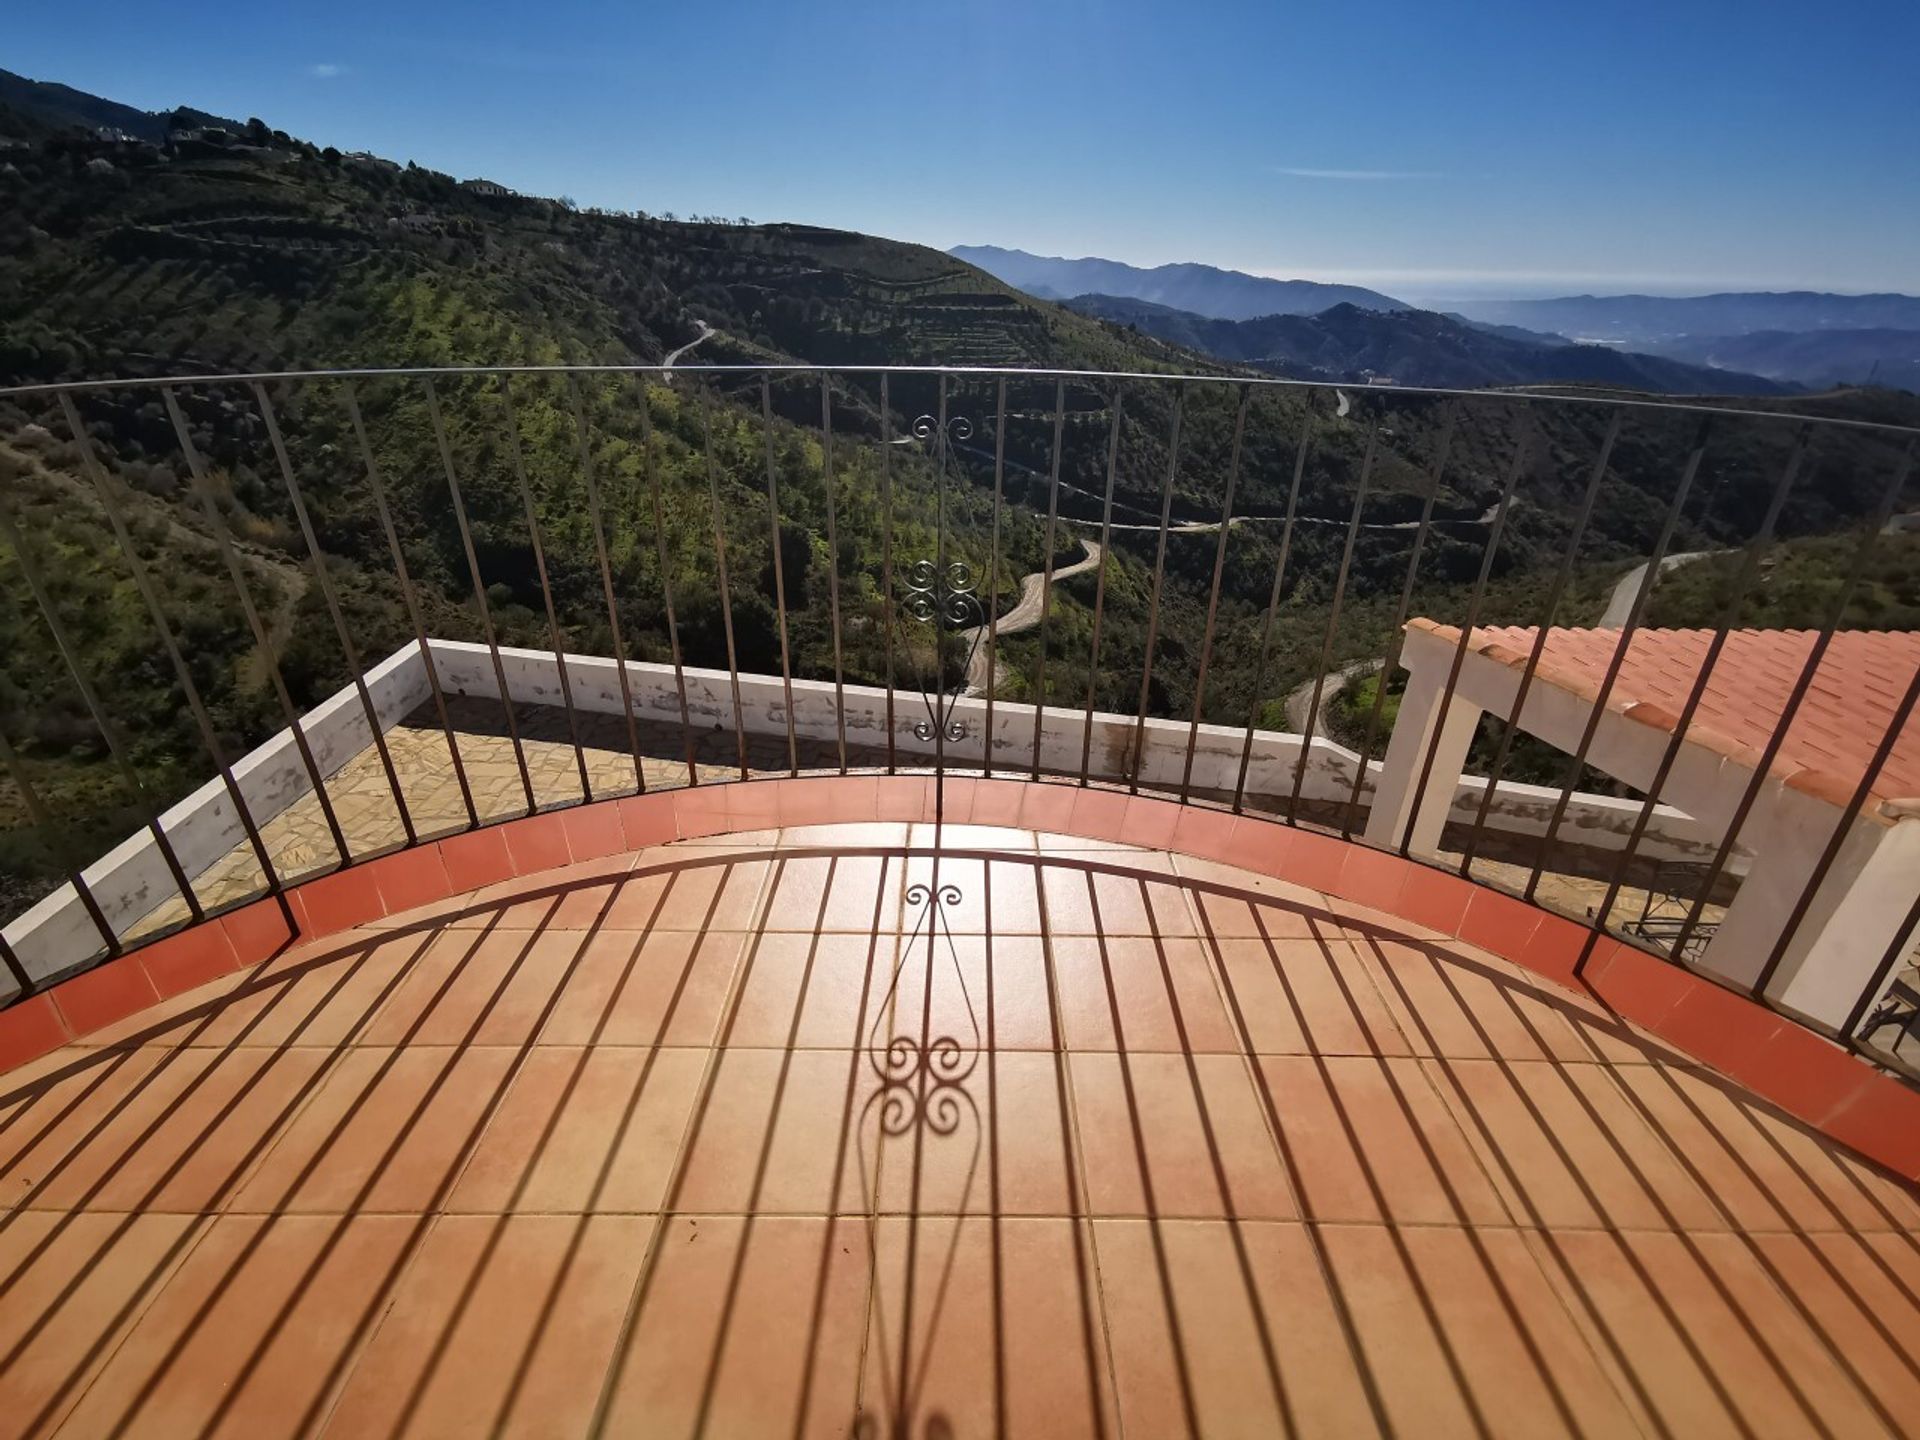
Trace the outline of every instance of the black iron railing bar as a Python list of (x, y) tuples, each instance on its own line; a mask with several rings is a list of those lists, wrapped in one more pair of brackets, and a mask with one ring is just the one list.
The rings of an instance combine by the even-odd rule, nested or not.
[(204, 461), (193, 441), (172, 388), (163, 391), (163, 401), (194, 483), (192, 488), (227, 571), (269, 681), (343, 866), (352, 864), (354, 859), (305, 731), (300, 711), (293, 701), (269, 633), (256, 606), (229, 527), (218, 506)]
[(436, 389), (430, 378), (423, 385), (431, 425), (440, 457), (480, 619), (501, 703), (504, 722), (510, 740), (529, 815), (537, 812), (538, 807), (494, 623), (448, 436)]
[(342, 383), (342, 394), (395, 571), (437, 715), (448, 747), (450, 762), (468, 819), (469, 828), (477, 828), (480, 822), (421, 611), (388, 500), (386, 488), (367, 435), (355, 388), (350, 380)]
[(1686, 502), (1703, 461), (1712, 432), (1712, 418), (1700, 420), (1685, 465), (1652, 550), (1596, 694), (1589, 707), (1580, 740), (1564, 772), (1565, 776), (1545, 833), (1537, 847), (1523, 897), (1532, 902), (1602, 720), (1668, 552)]
[(1168, 442), (1168, 459), (1163, 482), (1154, 567), (1148, 609), (1148, 629), (1144, 644), (1142, 672), (1129, 778), (1129, 793), (1138, 794), (1141, 773), (1145, 769), (1147, 715), (1159, 629), (1160, 609), (1174, 487), (1178, 472), (1182, 422), (1186, 405), (1185, 385), (1176, 384), (1171, 433)]
[(1485, 823), (1505, 769), (1544, 649), (1568, 587), (1622, 424), (1624, 412), (1616, 410), (1609, 420), (1560, 563), (1522, 671), (1512, 709), (1512, 718), (1501, 732), (1471, 828), (1465, 838), (1458, 873), (1468, 879)]
[(591, 803), (594, 798), (566, 658), (566, 648), (556, 611), (545, 556), (544, 539), (526, 470), (511, 376), (502, 376), (500, 387), (503, 425), (510, 464), (526, 520), (532, 556), (540, 588), (563, 708), (584, 802)]
[(1251, 387), (1242, 387), (1234, 425), (1227, 479), (1225, 485), (1199, 660), (1196, 671), (1195, 691), (1180, 788), (1180, 799), (1184, 803), (1191, 799), (1191, 783), (1218, 615), (1228, 542), (1233, 525), (1233, 505), (1239, 481), (1245, 426), (1253, 392)]
[(1434, 508), (1449, 457), (1458, 418), (1458, 405), (1449, 405), (1434, 459), (1429, 467), (1422, 507), (1386, 649), (1377, 676), (1374, 697), (1356, 764), (1353, 782), (1341, 828), (1342, 838), (1351, 838), (1384, 709), (1388, 683), (1397, 666), (1419, 567), (1431, 528)]

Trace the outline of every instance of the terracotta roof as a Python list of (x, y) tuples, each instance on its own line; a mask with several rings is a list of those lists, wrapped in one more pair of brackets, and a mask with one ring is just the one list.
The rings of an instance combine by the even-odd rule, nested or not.
[[(1835, 634), (1771, 768), (1787, 784), (1846, 806), (1892, 721), (1920, 660), (1920, 632), (1845, 631)], [(1750, 768), (1758, 764), (1818, 636), (1810, 630), (1738, 630), (1730, 633), (1688, 731), (1688, 738)], [(1670, 732), (1676, 727), (1714, 633), (1705, 629), (1648, 629), (1636, 631), (1606, 708)], [(1620, 638), (1618, 629), (1553, 628), (1549, 633), (1534, 680), (1594, 700)], [(1873, 786), (1867, 809), (1882, 815), (1920, 805), (1920, 709), (1915, 709)], [(1537, 632), (1535, 627), (1476, 627), (1470, 649), (1516, 670), (1524, 668)], [(1459, 628), (1417, 618), (1408, 624), (1457, 643)]]

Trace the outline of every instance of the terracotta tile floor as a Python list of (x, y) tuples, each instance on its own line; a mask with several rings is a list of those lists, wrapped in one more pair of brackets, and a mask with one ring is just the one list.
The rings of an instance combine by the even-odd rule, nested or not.
[(1466, 945), (1442, 949), (1302, 891), (1199, 862), (1117, 847), (1042, 848), (1025, 832), (950, 829), (938, 879), (962, 890), (930, 946), (917, 884), (935, 879), (927, 828), (857, 826), (678, 845), (591, 866), (324, 942), (168, 1003), (105, 1045), (75, 1046), (0, 1081), (0, 1436), (385, 1435), (898, 1436), (1449, 1435), (1855, 1436), (1910, 1432), (1920, 1416), (1920, 1197), (1598, 1010)]

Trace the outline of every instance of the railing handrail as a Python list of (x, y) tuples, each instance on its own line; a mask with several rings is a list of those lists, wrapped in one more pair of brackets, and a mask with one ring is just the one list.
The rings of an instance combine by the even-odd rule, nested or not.
[[(421, 491), (421, 504), (444, 505), (458, 528), (460, 551), (446, 557), (446, 575), (436, 579), (454, 604), (464, 604), (454, 593), (471, 586), (471, 602), (486, 638), (481, 652), (488, 662), (478, 690), (460, 692), (485, 695), (498, 689), (527, 815), (565, 807), (571, 800), (547, 804), (537, 794), (514, 718), (513, 705), (526, 697), (512, 696), (503, 656), (517, 653), (512, 643), (503, 645), (490, 614), (482, 545), (477, 545), (436, 380), (485, 379), (490, 384), (444, 387), (449, 398), (467, 391), (497, 391), (507, 440), (506, 463), (516, 504), (507, 508), (524, 517), (550, 644), (543, 653), (551, 656), (583, 799), (597, 799), (575, 713), (581, 706), (570, 681), (570, 648), (556, 603), (518, 419), (511, 377), (550, 378), (566, 393), (557, 434), (571, 431), (562, 462), (585, 487), (586, 505), (579, 517), (592, 541), (591, 564), (581, 570), (604, 601), (604, 616), (585, 601), (584, 619), (570, 614), (565, 625), (605, 626), (619, 688), (614, 710), (626, 717), (634, 794), (651, 789), (636, 728), (620, 595), (616, 591), (607, 517), (619, 513), (602, 505), (589, 408), (581, 381), (584, 377), (624, 377), (632, 381), (631, 396), (620, 386), (616, 410), (637, 401), (638, 467), (631, 477), (639, 489), (620, 502), (643, 508), (651, 500), (655, 543), (659, 546), (659, 580), (689, 784), (714, 783), (702, 779), (695, 764), (695, 730), (688, 710), (688, 677), (707, 674), (726, 677), (741, 781), (751, 779), (740, 680), (743, 678), (742, 657), (735, 652), (733, 586), (728, 577), (728, 531), (748, 541), (744, 553), (750, 561), (757, 555), (755, 537), (765, 535), (771, 590), (771, 623), (777, 625), (779, 667), (777, 673), (782, 698), (776, 712), (784, 717), (785, 773), (800, 773), (800, 760), (796, 745), (795, 696), (825, 682), (818, 672), (812, 677), (797, 673), (796, 657), (789, 645), (789, 606), (783, 539), (791, 522), (782, 506), (781, 489), (789, 484), (807, 494), (815, 482), (814, 472), (802, 465), (798, 480), (785, 478), (775, 459), (773, 387), (795, 380), (819, 386), (819, 478), (825, 489), (829, 592), (828, 614), (818, 617), (831, 625), (835, 741), (843, 774), (849, 772), (846, 699), (860, 684), (848, 685), (842, 649), (839, 545), (833, 541), (834, 496), (832, 487), (842, 462), (835, 460), (835, 383), (877, 379), (879, 426), (877, 443), (878, 485), (875, 497), (881, 508), (876, 537), (881, 548), (877, 575), (870, 558), (854, 562), (878, 588), (886, 681), (883, 687), (887, 770), (930, 771), (941, 785), (949, 769), (973, 770), (976, 762), (947, 743), (962, 739), (950, 728), (957, 696), (951, 691), (949, 653), (951, 635), (964, 633), (977, 645), (985, 632), (989, 673), (996, 671), (1000, 618), (991, 604), (1001, 579), (1003, 510), (1023, 503), (1030, 523), (1037, 526), (1042, 508), (1035, 487), (1045, 486), (1044, 569), (1022, 581), (1040, 581), (1038, 606), (1039, 649), (1032, 665), (1033, 694), (1016, 702), (999, 696), (1000, 716), (1032, 705), (1030, 742), (1022, 718), (1020, 745), (1031, 753), (1009, 755), (997, 747), (995, 680), (985, 682), (985, 726), (992, 734), (981, 735), (981, 761), (989, 778), (998, 769), (1039, 779), (1044, 741), (1053, 740), (1048, 716), (1065, 715), (1078, 765), (1068, 763), (1063, 768), (1051, 762), (1043, 768), (1080, 785), (1118, 782), (1131, 794), (1147, 789), (1174, 794), (1176, 787), (1166, 775), (1148, 773), (1147, 759), (1151, 749), (1157, 760), (1169, 759), (1181, 803), (1212, 804), (1214, 801), (1194, 796), (1196, 746), (1202, 731), (1230, 538), (1242, 520), (1282, 520), (1276, 548), (1271, 556), (1261, 551), (1260, 565), (1273, 564), (1270, 594), (1264, 567), (1251, 581), (1238, 580), (1233, 602), (1244, 610), (1237, 620), (1259, 630), (1259, 661), (1251, 675), (1252, 711), (1243, 723), (1223, 727), (1237, 737), (1237, 779), (1231, 788), (1231, 812), (1247, 810), (1248, 767), (1254, 754), (1255, 737), (1274, 729), (1263, 717), (1276, 619), (1281, 607), (1297, 525), (1338, 524), (1345, 528), (1345, 546), (1331, 545), (1338, 554), (1322, 636), (1290, 664), (1303, 664), (1317, 653), (1312, 672), (1312, 700), (1304, 721), (1291, 720), (1288, 727), (1301, 734), (1280, 819), (1287, 825), (1337, 828), (1341, 836), (1485, 884), (1485, 872), (1473, 872), (1476, 846), (1489, 826), (1490, 806), (1502, 786), (1510, 741), (1520, 731), (1523, 710), (1529, 718), (1535, 710), (1527, 704), (1544, 637), (1554, 628), (1626, 416), (1685, 417), (1694, 438), (1684, 447), (1675, 439), (1670, 448), (1687, 459), (1676, 484), (1646, 480), (1666, 463), (1668, 440), (1662, 431), (1678, 432), (1677, 425), (1651, 427), (1651, 439), (1628, 472), (1616, 476), (1651, 500), (1657, 495), (1662, 517), (1650, 559), (1622, 583), (1636, 589), (1629, 619), (1622, 626), (1606, 676), (1573, 733), (1579, 733), (1578, 743), (1548, 740), (1561, 754), (1564, 774), (1546, 793), (1557, 796), (1543, 839), (1532, 848), (1531, 861), (1517, 862), (1530, 871), (1523, 898), (1552, 910), (1534, 895), (1543, 876), (1589, 862), (1555, 867), (1548, 864), (1557, 847), (1575, 843), (1562, 834), (1568, 808), (1582, 792), (1578, 786), (1591, 747), (1614, 744), (1601, 734), (1619, 668), (1645, 620), (1645, 606), (1670, 549), (1682, 543), (1680, 529), (1717, 422), (1745, 425), (1750, 435), (1764, 427), (1769, 444), (1776, 437), (1791, 451), (1785, 465), (1774, 472), (1771, 463), (1753, 459), (1753, 450), (1736, 452), (1753, 488), (1764, 468), (1770, 479), (1765, 520), (1738, 543), (1744, 553), (1730, 596), (1714, 601), (1719, 617), (1709, 657), (1700, 669), (1685, 708), (1658, 743), (1665, 752), (1650, 784), (1627, 762), (1593, 762), (1639, 792), (1635, 802), (1640, 808), (1631, 836), (1612, 863), (1605, 901), (1583, 921), (1594, 943), (1619, 929), (1614, 909), (1625, 888), (1656, 890), (1652, 883), (1631, 879), (1629, 867), (1637, 859), (1646, 859), (1643, 847), (1671, 770), (1684, 769), (1682, 751), (1726, 636), (1740, 623), (1763, 556), (1808, 454), (1809, 437), (1823, 431), (1876, 437), (1870, 443), (1835, 442), (1830, 453), (1855, 462), (1856, 483), (1836, 490), (1834, 499), (1819, 514), (1831, 523), (1856, 529), (1857, 522), (1869, 521), (1843, 571), (1844, 583), (1826, 601), (1826, 619), (1813, 653), (1774, 730), (1777, 741), (1794, 722), (1794, 711), (1811, 685), (1827, 642), (1844, 621), (1880, 536), (1904, 493), (1920, 445), (1920, 424), (1807, 413), (1794, 407), (1794, 397), (1782, 397), (1777, 408), (1757, 408), (1754, 404), (1712, 403), (1706, 397), (1667, 397), (1618, 392), (1601, 385), (1477, 389), (1437, 386), (1386, 386), (1262, 375), (1222, 369), (1201, 373), (1024, 366), (779, 363), (675, 364), (463, 364), (386, 366), (84, 379), (0, 387), (0, 401), (54, 401), (111, 525), (113, 540), (130, 566), (149, 619), (165, 642), (168, 660), (223, 787), (249, 837), (270, 893), (286, 904), (283, 880), (278, 874), (225, 753), (214, 719), (198, 699), (193, 671), (174, 636), (178, 618), (170, 612), (170, 599), (147, 581), (143, 562), (122, 513), (126, 481), (99, 464), (98, 441), (88, 433), (79, 409), (82, 396), (144, 394), (162, 403), (191, 478), (191, 493), (198, 499), (208, 531), (223, 557), (289, 727), (284, 733), (299, 752), (301, 769), (325, 813), (342, 868), (360, 863), (327, 801), (322, 773), (301, 728), (320, 712), (299, 714), (279, 677), (273, 647), (249, 596), (247, 579), (232, 552), (233, 539), (214, 491), (215, 479), (183, 409), (197, 392), (239, 389), (252, 392), (242, 408), (257, 413), (272, 453), (264, 480), (270, 486), (276, 474), (297, 522), (302, 548), (288, 547), (289, 557), (311, 569), (346, 663), (358, 709), (378, 750), (409, 847), (419, 842), (403, 796), (404, 789), (384, 742), (367, 682), (375, 671), (362, 672), (359, 645), (329, 579), (328, 560), (293, 464), (268, 387), (280, 385), (338, 386), (472, 829), (483, 825), (468, 784), (438, 678), (438, 664), (426, 621), (418, 604), (374, 449), (355, 398), (354, 381), (417, 382), (430, 426), (438, 476), (415, 477), (420, 485), (445, 487), (437, 499)], [(1422, 554), (1436, 529), (1461, 517), (1444, 517), (1435, 511), (1443, 484), (1484, 490), (1492, 475), (1502, 476), (1499, 500), (1472, 524), (1486, 527), (1458, 640), (1437, 664), (1433, 644), (1421, 643), (1429, 693), (1418, 698), (1424, 709), (1410, 725), (1407, 707), (1394, 728), (1406, 732), (1407, 745), (1390, 744), (1375, 754), (1387, 692), (1384, 679), (1377, 685), (1361, 748), (1344, 769), (1333, 802), (1304, 790), (1323, 702), (1333, 704), (1322, 691), (1343, 656), (1335, 657), (1336, 636), (1354, 575), (1355, 550), (1362, 529), (1407, 530), (1411, 545), (1404, 560), (1394, 551), (1391, 567), (1369, 566), (1358, 573), (1387, 597), (1398, 591), (1391, 643), (1380, 659), (1383, 678), (1397, 667), (1412, 674), (1417, 668), (1403, 653), (1401, 635), (1414, 619), (1416, 582), (1465, 586), (1466, 568), (1455, 565), (1456, 574), (1429, 575), (1421, 571)], [(1574, 472), (1565, 456), (1542, 457), (1539, 433), (1573, 432), (1581, 446), (1589, 445), (1603, 428), (1590, 469), (1583, 458), (1578, 469), (1586, 472), (1578, 518), (1559, 550), (1553, 587), (1536, 625), (1536, 642), (1511, 698), (1490, 698), (1492, 691), (1476, 671), (1472, 688), (1463, 677), (1469, 665), (1469, 639), (1473, 634), (1511, 515), (1529, 498), (1515, 490), (1523, 475), (1562, 481), (1561, 490), (1571, 492)], [(701, 510), (710, 510), (719, 620), (725, 637), (725, 671), (701, 669), (700, 656), (682, 655), (662, 519), (661, 477), (658, 470), (648, 395), (684, 376), (702, 382), (686, 407), (685, 427), (679, 437), (689, 465), (679, 481), (687, 486), (696, 531), (705, 524)], [(1177, 667), (1170, 656), (1157, 656), (1162, 622), (1162, 587), (1168, 576), (1168, 538), (1173, 533), (1173, 501), (1184, 455), (1206, 452), (1208, 464), (1226, 475), (1218, 522), (1181, 520), (1180, 530), (1218, 532), (1212, 544), (1211, 580), (1205, 596), (1207, 622), (1200, 642), (1190, 705), (1154, 699), (1156, 678), (1177, 688)], [(1085, 702), (1067, 705), (1048, 699), (1062, 688), (1049, 691), (1045, 680), (1057, 521), (1062, 487), (1079, 491), (1088, 504), (1099, 503), (1100, 519), (1080, 513), (1069, 518), (1073, 523), (1099, 524), (1098, 559), (1089, 561), (1095, 567)], [(1355, 427), (1343, 461), (1357, 475), (1344, 518), (1298, 513), (1310, 453), (1318, 468), (1327, 411), (1333, 406), (1276, 407), (1285, 412), (1275, 436), (1262, 436), (1263, 474), (1271, 497), (1286, 489), (1286, 514), (1234, 514), (1235, 487), (1240, 483), (1241, 448), (1250, 407), (1255, 395), (1341, 396), (1338, 414)], [(950, 482), (955, 450), (971, 435), (971, 419), (964, 414), (948, 414), (959, 386), (991, 382), (998, 399), (994, 403), (995, 445), (990, 456), (985, 449), (973, 452), (992, 467), (989, 608), (982, 610), (972, 572), (964, 562), (952, 567), (960, 579), (950, 579)], [(1104, 658), (1102, 621), (1110, 595), (1108, 569), (1116, 563), (1113, 529), (1156, 531), (1138, 672), (1138, 701), (1126, 714), (1101, 708), (1104, 759), (1094, 764), (1096, 676), (1105, 667), (1127, 667), (1135, 657), (1111, 653), (1135, 633), (1118, 624), (1108, 627)], [(8, 488), (0, 487), (0, 558), (11, 552), (93, 722), (119, 762), (130, 794), (143, 805), (147, 797), (135, 772), (115, 742), (113, 718), (90, 687), (83, 659), (62, 627), (57, 584), (42, 583), (50, 573), (32, 555), (38, 540), (31, 527), (17, 526), (9, 511)], [(1147, 438), (1156, 493), (1158, 524), (1113, 523), (1124, 409), (1134, 419), (1132, 386), (1171, 389), (1170, 428), (1160, 449), (1154, 437)], [(764, 468), (764, 508), (759, 499), (735, 515), (722, 502), (712, 420), (720, 403), (738, 393), (754, 403), (760, 432), (750, 470)], [(1792, 921), (1766, 942), (1773, 947), (1759, 980), (1737, 981), (1746, 994), (1777, 1009), (1807, 1018), (1804, 1010), (1792, 1010), (1782, 998), (1795, 978), (1790, 970), (1777, 997), (1768, 986), (1842, 847), (1852, 834), (1862, 807), (1823, 800), (1839, 818), (1831, 825), (1824, 810), (1817, 822), (1830, 828), (1827, 852), (1802, 888)], [(934, 544), (930, 555), (898, 558), (892, 553), (895, 518), (892, 486), (893, 445), (920, 440), (933, 469), (930, 515), (920, 515), (923, 531), (929, 523)], [(1396, 479), (1395, 492), (1422, 500), (1419, 521), (1362, 526), (1381, 442), (1397, 428), (1401, 415), (1428, 407), (1439, 413), (1431, 436), (1416, 427), (1411, 431), (1417, 444), (1410, 450), (1400, 440), (1393, 449), (1400, 451), (1395, 464), (1414, 475), (1414, 483)], [(906, 706), (917, 738), (932, 742), (932, 756), (895, 756), (897, 697), (911, 692), (895, 673), (895, 624), (904, 616), (933, 627), (933, 676), (919, 687), (928, 718), (917, 719), (917, 706)], [(1459, 782), (1472, 778), (1461, 769), (1472, 729), (1483, 712), (1508, 722), (1505, 736), (1479, 790), (1469, 797), (1477, 813), (1459, 858), (1441, 855), (1440, 830), (1460, 790)], [(1008, 461), (1008, 381), (1042, 382), (1052, 392), (1050, 449), (1026, 454), (1023, 461)], [(1670, 959), (1686, 955), (1716, 880), (1724, 872), (1769, 773), (1764, 761), (1750, 773), (1745, 797), (1720, 834), (1709, 878), (1696, 895)], [(1105, 398), (1094, 408), (1108, 413), (1096, 429), (1101, 433), (1076, 441), (1089, 447), (1075, 476), (1081, 484), (1063, 479), (1061, 465), (1069, 383)], [(1920, 904), (1879, 960), (1844, 1025), (1831, 1027), (1853, 1044), (1867, 1004), (1887, 982), (1920, 923)], [(1457, 421), (1478, 408), (1497, 422), (1485, 427), (1491, 450), (1455, 462), (1457, 470), (1471, 469), (1468, 481), (1448, 477)], [(88, 893), (85, 870), (90, 867), (64, 865), (78, 902), (89, 910), (90, 921), (110, 956), (137, 942), (119, 934)], [(194, 922), (205, 918), (186, 870), (171, 849), (158, 811), (149, 807), (145, 821)], [(1226, 430), (1213, 433), (1211, 449), (1205, 444), (1207, 424), (1227, 422), (1217, 415), (1203, 419), (1189, 387), (1200, 387), (1215, 401), (1224, 393), (1234, 402), (1231, 453), (1217, 446)], [(937, 392), (924, 402), (938, 413), (923, 414), (897, 435), (890, 393), (896, 400), (904, 386), (888, 386), (906, 377), (932, 383), (911, 387), (916, 392)], [(1907, 716), (1920, 707), (1920, 671), (1908, 683), (1906, 696), (1883, 736), (1868, 780), (1891, 751)], [(0, 762), (13, 775), (30, 811), (42, 809), (5, 735), (0, 733)], [(0, 966), (19, 981), (23, 992), (32, 984), (0, 931)], [(1025, 501), (1008, 501), (1004, 484), (1010, 463), (1030, 477)], [(1891, 475), (1886, 481), (1874, 478), (1872, 513), (1861, 493), (1869, 472), (1888, 456)], [(1697, 820), (1710, 813), (1717, 800), (1691, 801), (1677, 808)], [(1297, 591), (1308, 568), (1309, 548), (1302, 542), (1293, 577)], [(1469, 726), (1448, 731), (1450, 709), (1457, 700)], [(869, 676), (878, 672), (879, 656), (869, 653), (860, 665)], [(1546, 574), (1544, 542), (1527, 553)], [(1150, 729), (1155, 737), (1171, 737), (1173, 752), (1149, 745)], [(352, 557), (378, 569), (384, 562), (374, 551)], [(1332, 803), (1338, 818), (1330, 824), (1316, 805)], [(755, 673), (775, 678), (770, 653)], [(1630, 528), (1624, 533), (1633, 552), (1644, 542)], [(1603, 416), (1604, 426), (1573, 422), (1593, 415)], [(1327, 474), (1343, 477), (1337, 464), (1331, 470), (1316, 470), (1316, 483)], [(1361, 806), (1363, 791), (1378, 777), (1371, 800)], [(1362, 809), (1368, 813), (1365, 834), (1356, 834)], [(1722, 517), (1716, 536), (1739, 522)], [(1443, 731), (1453, 749), (1442, 759)], [(711, 765), (715, 779), (732, 767)], [(1201, 786), (1224, 796), (1228, 786)], [(1026, 420), (1035, 418), (1034, 407), (1019, 412)], [(753, 381), (750, 385), (723, 385), (719, 381)], [(818, 609), (817, 598), (796, 603)], [(816, 656), (810, 663), (816, 672), (824, 662)], [(1769, 811), (1759, 811), (1760, 819), (1772, 823)], [(896, 584), (904, 581), (906, 591), (895, 595)], [(1808, 932), (1818, 938), (1826, 930), (1816, 927)], [(1244, 636), (1251, 654), (1251, 627)], [(1445, 670), (1444, 685), (1432, 678)], [(968, 523), (982, 528), (986, 522), (976, 518)], [(1417, 403), (1397, 408), (1399, 399)], [(1156, 675), (1156, 658), (1166, 662)], [(1190, 719), (1173, 712), (1190, 709)], [(856, 394), (865, 394), (865, 386), (853, 386)], [(1406, 698), (1415, 699), (1412, 680)], [(1566, 498), (1551, 491), (1549, 501)], [(1020, 543), (1031, 548), (1032, 535)], [(751, 488), (757, 492), (762, 482), (755, 480)]]
[[(1907, 437), (1920, 437), (1920, 425), (1813, 414), (1795, 410), (1769, 410), (1639, 394), (1573, 394), (1545, 385), (1533, 387), (1466, 388), (1298, 379), (1238, 372), (1116, 371), (1059, 368), (766, 362), (734, 364), (592, 364), (558, 365), (515, 364), (342, 368), (107, 378), (0, 386), (0, 400), (143, 388), (260, 384), (278, 382), (506, 375), (656, 375), (669, 380), (674, 376), (783, 375), (915, 375), (989, 380), (1023, 378), (1099, 382), (1176, 382), (1293, 390), (1578, 405), (1816, 425)], [(1818, 398), (1816, 394), (1804, 396), (1782, 396), (1783, 400)], [(1570, 388), (1583, 382), (1563, 382)]]

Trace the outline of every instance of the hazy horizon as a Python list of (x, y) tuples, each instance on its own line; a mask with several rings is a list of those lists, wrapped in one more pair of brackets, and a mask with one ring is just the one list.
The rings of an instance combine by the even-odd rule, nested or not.
[(153, 110), (184, 104), (244, 119), (255, 114), (296, 135), (602, 207), (796, 221), (934, 245), (986, 242), (1046, 255), (1093, 255), (1144, 266), (1188, 260), (1257, 274), (1366, 285), (1411, 301), (1597, 293), (1691, 294), (1750, 289), (1920, 293), (1920, 194), (1907, 146), (1920, 110), (1904, 67), (1920, 34), (1920, 9), (1884, 0), (1839, 0), (1806, 28), (1757, 23), (1710, 0), (1559, 11), (1501, 0), (1461, 13), (1395, 0), (1365, 12), (1285, 12), (1244, 0), (1182, 13), (1134, 0), (1069, 0), (1043, 7), (965, 0), (939, 11), (851, 3), (826, 16), (772, 3), (648, 12), (571, 0), (505, 14), (432, 0), (410, 8), (343, 0), (321, 13), (203, 4), (152, 26), (148, 7), (107, 0), (83, 27), (63, 10), (29, 7), (10, 24), (5, 68)]
[(964, 239), (937, 247), (946, 250), (992, 245), (1051, 259), (1115, 261), (1148, 270), (1171, 264), (1196, 263), (1277, 280), (1301, 280), (1363, 287), (1433, 308), (1449, 303), (1505, 299), (1546, 299), (1583, 295), (1642, 295), (1677, 298), (1736, 292), (1772, 292), (1815, 291), (1845, 295), (1912, 292), (1835, 286), (1816, 286), (1776, 280), (1645, 275), (1542, 275), (1406, 270), (1362, 270), (1256, 267), (1225, 264), (1201, 255), (1139, 259), (1095, 249), (1071, 252), (1043, 252), (997, 239)]

